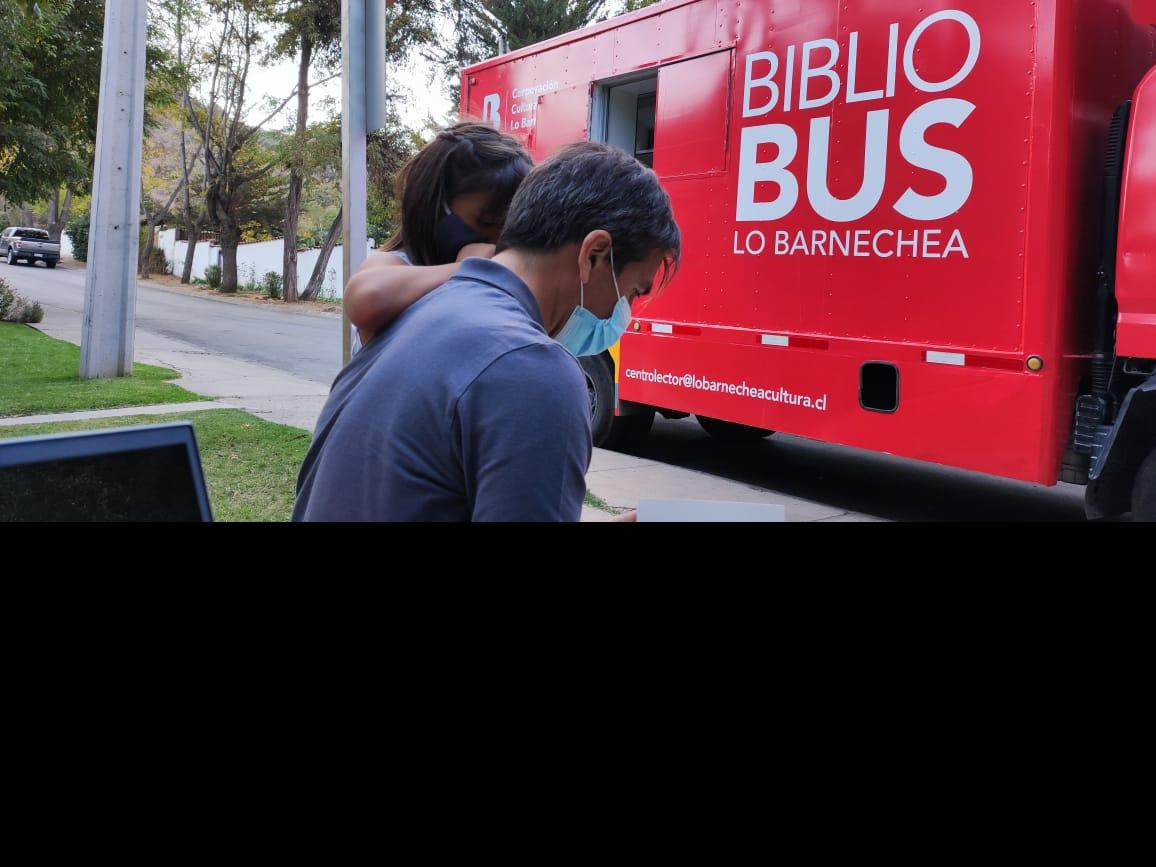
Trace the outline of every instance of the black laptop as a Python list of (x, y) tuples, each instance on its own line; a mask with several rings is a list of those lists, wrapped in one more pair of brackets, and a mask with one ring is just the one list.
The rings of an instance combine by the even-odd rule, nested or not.
[(112, 429), (5, 440), (0, 438), (0, 522), (207, 522), (213, 520), (192, 424), (186, 422)]

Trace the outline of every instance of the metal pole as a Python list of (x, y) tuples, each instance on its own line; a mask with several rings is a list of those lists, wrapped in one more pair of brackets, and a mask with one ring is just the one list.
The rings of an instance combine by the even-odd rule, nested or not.
[(386, 124), (386, 109), (387, 105), (386, 86), (387, 31), (386, 18), (387, 5), (392, 5), (392, 0), (387, 4), (386, 0), (365, 0), (366, 12), (365, 70), (366, 92), (366, 126), (369, 133), (384, 128)]
[(135, 321), (136, 281), (140, 223), (140, 188), (143, 136), (147, 11), (147, 0), (106, 0), (100, 96), (93, 186), (80, 371), (81, 378), (128, 376), (132, 374)]
[[(367, 229), (367, 147), (365, 73), (365, 0), (342, 0), (343, 53), (342, 58), (342, 130), (343, 254), (343, 288), (349, 281), (366, 257)], [(347, 363), (350, 357), (350, 323), (347, 316), (343, 316), (343, 362)]]

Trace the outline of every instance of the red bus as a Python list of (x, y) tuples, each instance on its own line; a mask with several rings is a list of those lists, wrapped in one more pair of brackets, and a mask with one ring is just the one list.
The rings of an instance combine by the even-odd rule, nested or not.
[(684, 239), (682, 271), (664, 291), (635, 303), (630, 330), (613, 352), (586, 362), (597, 445), (644, 436), (657, 412), (671, 418), (694, 414), (709, 434), (732, 440), (786, 433), (1037, 483), (1085, 482), (1089, 514), (1156, 519), (1156, 4), (1149, 0), (977, 0), (965, 3), (842, 0), (669, 0), (658, 5), (469, 67), (462, 75), (462, 111), (522, 136), (537, 160), (572, 141), (591, 139), (618, 145), (654, 169), (671, 196)]

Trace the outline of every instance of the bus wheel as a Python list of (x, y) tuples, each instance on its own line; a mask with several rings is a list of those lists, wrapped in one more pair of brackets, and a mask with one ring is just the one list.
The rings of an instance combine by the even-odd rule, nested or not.
[(1132, 513), (1134, 521), (1149, 522), (1156, 522), (1156, 448), (1154, 448), (1142, 464), (1134, 481), (1132, 497)]
[(611, 373), (600, 357), (595, 356), (579, 357), (579, 362), (585, 376), (590, 403), (592, 440), (595, 446), (601, 447), (609, 434), (614, 418), (614, 385)]
[(728, 422), (701, 415), (696, 415), (697, 420), (702, 428), (711, 436), (724, 442), (733, 443), (754, 442), (770, 436), (775, 432), (771, 430)]
[(597, 447), (621, 450), (634, 448), (641, 444), (649, 432), (654, 420), (654, 414), (652, 410), (619, 417), (615, 417), (615, 393), (613, 379), (613, 363), (608, 354), (604, 353), (598, 356), (580, 357), (579, 361), (586, 379), (591, 409), (591, 425), (593, 445)]

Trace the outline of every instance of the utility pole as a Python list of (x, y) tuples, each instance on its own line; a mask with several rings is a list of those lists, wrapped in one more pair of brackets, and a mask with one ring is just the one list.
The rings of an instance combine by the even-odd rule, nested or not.
[[(367, 133), (385, 126), (386, 52), (386, 0), (342, 0), (342, 70), (343, 74), (342, 99), (343, 289), (367, 256)], [(343, 361), (348, 362), (350, 355), (350, 321), (343, 316)]]
[(107, 378), (132, 375), (133, 361), (143, 133), (147, 16), (147, 0), (106, 0), (101, 78), (82, 337), (80, 378)]

